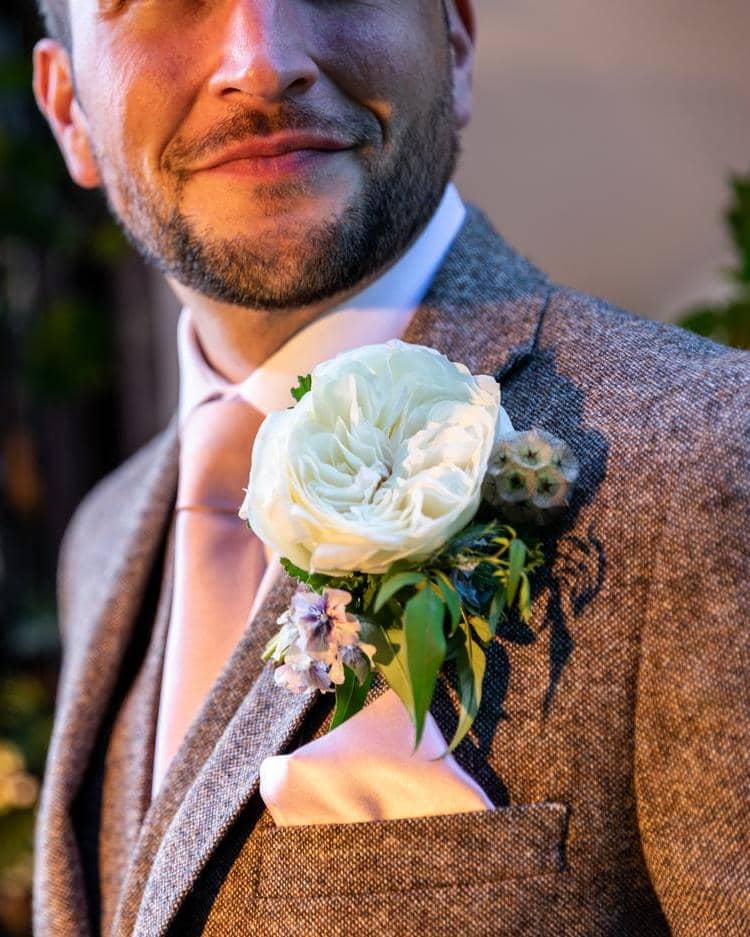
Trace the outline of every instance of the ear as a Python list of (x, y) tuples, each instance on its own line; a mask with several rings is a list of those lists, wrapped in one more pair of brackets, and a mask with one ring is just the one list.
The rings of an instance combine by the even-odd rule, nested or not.
[(75, 94), (70, 57), (63, 45), (54, 40), (46, 38), (36, 43), (33, 52), (33, 90), (38, 107), (48, 122), (67, 165), (70, 175), (77, 184), (85, 188), (94, 188), (100, 186), (101, 180), (94, 156), (87, 121)]
[(476, 19), (473, 0), (445, 0), (449, 23), (449, 39), (452, 51), (453, 65), (454, 111), (456, 122), (459, 129), (464, 128), (470, 121), (473, 109), (473, 97), (472, 90), (475, 50)]

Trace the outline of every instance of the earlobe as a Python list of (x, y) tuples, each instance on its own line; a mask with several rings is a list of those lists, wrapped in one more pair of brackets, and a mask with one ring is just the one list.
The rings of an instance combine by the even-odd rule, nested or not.
[(79, 185), (86, 188), (97, 188), (101, 183), (100, 174), (93, 154), (88, 123), (82, 110), (75, 96), (71, 105), (71, 125), (66, 129), (67, 139), (66, 150), (70, 152), (71, 157), (66, 159), (70, 173)]
[(76, 97), (72, 77), (72, 67), (68, 52), (58, 41), (44, 38), (35, 45), (33, 58), (34, 70), (33, 89), (37, 105), (49, 124), (66, 163), (70, 175), (77, 184), (85, 188), (95, 188), (101, 184), (99, 172), (93, 155), (87, 121)]

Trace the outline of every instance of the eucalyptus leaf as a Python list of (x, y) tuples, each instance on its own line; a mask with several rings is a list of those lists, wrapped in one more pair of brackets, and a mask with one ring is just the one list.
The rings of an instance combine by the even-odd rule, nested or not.
[(467, 547), (474, 547), (482, 545), (491, 538), (493, 532), (496, 528), (496, 522), (490, 522), (488, 523), (482, 523), (470, 524), (451, 539), (442, 552), (447, 554), (451, 554), (460, 552)]
[(332, 730), (362, 709), (372, 680), (372, 670), (367, 676), (361, 686), (355, 674), (348, 666), (344, 665), (344, 673), (345, 679), (343, 684), (337, 685), (335, 691), (336, 703), (333, 715), (328, 731)]
[(432, 589), (427, 588), (420, 591), (407, 602), (404, 611), (404, 631), (408, 672), (414, 703), (414, 719), (416, 732), (414, 751), (418, 746), (422, 736), (426, 714), (429, 708), (438, 674), (443, 664), (447, 649), (444, 628), (445, 605)]
[(426, 578), (425, 573), (415, 572), (401, 572), (385, 578), (381, 585), (375, 600), (374, 609), (376, 613), (380, 612), (384, 605), (403, 588), (425, 582)]

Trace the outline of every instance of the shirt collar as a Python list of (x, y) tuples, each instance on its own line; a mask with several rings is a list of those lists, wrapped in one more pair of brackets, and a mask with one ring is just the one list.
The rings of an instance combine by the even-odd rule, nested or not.
[(178, 356), (180, 379), (179, 420), (181, 426), (194, 408), (214, 397), (241, 397), (264, 413), (285, 408), (294, 402), (289, 389), (297, 384), (297, 377), (308, 373), (318, 364), (342, 352), (367, 344), (379, 343), (401, 336), (422, 299), (464, 220), (465, 207), (454, 184), (449, 183), (433, 216), (418, 237), (398, 261), (366, 288), (329, 310), (295, 334), (280, 348), (238, 383), (231, 383), (210, 366), (200, 346), (188, 306), (182, 309), (178, 325)]

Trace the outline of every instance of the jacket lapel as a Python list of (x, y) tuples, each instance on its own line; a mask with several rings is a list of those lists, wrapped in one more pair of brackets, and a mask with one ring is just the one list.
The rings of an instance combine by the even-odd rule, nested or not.
[[(265, 757), (290, 749), (318, 695), (295, 695), (275, 690), (270, 664), (264, 668), (259, 658), (294, 590), (294, 582), (284, 575), (275, 585), (263, 609), (250, 624), (207, 699), (168, 772), (162, 789), (147, 814), (123, 893), (113, 933), (118, 936), (157, 937), (164, 934), (213, 851), (258, 788), (260, 764)], [(466, 220), (404, 336), (405, 341), (429, 345), (466, 364), (473, 373), (505, 374), (531, 354), (551, 288), (544, 274), (506, 244), (477, 209), (468, 205)]]
[(37, 827), (35, 901), (35, 932), (47, 933), (53, 920), (56, 934), (82, 935), (87, 918), (80, 910), (85, 894), (80, 860), (71, 818), (71, 807), (89, 762), (96, 736), (111, 697), (132, 632), (149, 573), (168, 518), (176, 486), (177, 470), (176, 421), (172, 421), (136, 464), (124, 465), (118, 480), (123, 486), (121, 503), (126, 505), (114, 521), (108, 517), (108, 541), (104, 549), (93, 553), (110, 558), (91, 571), (85, 594), (70, 612), (75, 619), (68, 628), (76, 638), (66, 646), (59, 690), (55, 726), (49, 749)]
[(465, 364), (474, 374), (492, 374), (501, 382), (509, 373), (522, 365), (533, 353), (553, 287), (544, 273), (507, 243), (478, 208), (469, 204), (465, 221), (433, 281), (422, 303), (412, 318), (403, 337), (405, 341), (434, 347), (451, 359)]
[(261, 659), (264, 646), (277, 628), (277, 619), (288, 606), (297, 584), (283, 573), (269, 592), (265, 604), (246, 629), (196, 717), (168, 769), (159, 792), (146, 814), (121, 895), (112, 933), (118, 937), (138, 933), (154, 935), (164, 932), (190, 886), (231, 822), (254, 792), (255, 760), (262, 760), (271, 749), (280, 752), (314, 703), (315, 697), (273, 693), (273, 682)]

